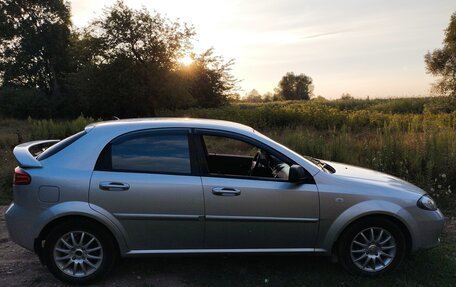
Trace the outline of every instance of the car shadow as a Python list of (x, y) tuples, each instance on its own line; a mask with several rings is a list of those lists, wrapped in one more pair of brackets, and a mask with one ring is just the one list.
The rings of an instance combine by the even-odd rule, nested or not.
[(290, 283), (295, 280), (302, 279), (302, 275), (309, 275), (314, 280), (318, 277), (327, 275), (328, 269), (332, 273), (345, 274), (338, 264), (331, 263), (330, 258), (311, 255), (278, 254), (255, 255), (251, 254), (232, 254), (228, 255), (196, 255), (188, 256), (174, 255), (145, 258), (124, 259), (118, 264), (105, 283), (109, 285), (123, 283), (130, 285), (155, 286), (227, 286), (250, 285), (255, 286), (264, 284), (269, 285), (280, 282), (282, 286)]

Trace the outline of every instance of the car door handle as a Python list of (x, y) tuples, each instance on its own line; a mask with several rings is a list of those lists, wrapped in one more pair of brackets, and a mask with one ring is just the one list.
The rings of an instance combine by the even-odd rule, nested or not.
[(130, 185), (126, 183), (114, 182), (108, 181), (104, 181), (106, 182), (100, 182), (99, 187), (102, 190), (116, 191), (120, 191), (129, 190), (130, 186)]
[(222, 196), (237, 196), (241, 194), (241, 192), (239, 189), (222, 187), (216, 187), (212, 189), (212, 193), (215, 195)]

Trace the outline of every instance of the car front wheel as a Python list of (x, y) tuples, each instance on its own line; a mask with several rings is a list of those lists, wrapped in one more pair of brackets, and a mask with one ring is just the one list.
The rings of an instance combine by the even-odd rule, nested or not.
[(339, 259), (344, 268), (353, 273), (371, 276), (375, 276), (383, 274), (397, 268), (404, 259), (406, 251), (406, 243), (404, 234), (398, 226), (393, 222), (387, 219), (379, 218), (366, 218), (349, 226), (342, 236), (339, 247)]
[(45, 243), (45, 252), (47, 260), (47, 266), (53, 275), (62, 281), (74, 284), (82, 284), (95, 281), (107, 273), (111, 268), (115, 262), (116, 256), (113, 239), (107, 231), (90, 222), (76, 222), (72, 223), (68, 222), (60, 225), (53, 229)]

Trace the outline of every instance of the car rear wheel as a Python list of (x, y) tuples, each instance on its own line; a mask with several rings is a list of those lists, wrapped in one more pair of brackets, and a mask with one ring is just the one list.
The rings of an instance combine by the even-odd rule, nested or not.
[(406, 251), (406, 242), (404, 234), (398, 226), (393, 222), (387, 219), (379, 218), (366, 218), (349, 226), (342, 236), (340, 241), (339, 250), (339, 259), (343, 267), (351, 273), (360, 274), (370, 276), (377, 276), (396, 269), (404, 259)]
[(56, 227), (52, 230), (45, 243), (45, 251), (48, 268), (54, 276), (63, 281), (73, 284), (85, 284), (99, 279), (111, 269), (115, 262), (117, 256), (115, 245), (111, 235), (103, 228), (91, 222), (85, 222), (64, 223)]

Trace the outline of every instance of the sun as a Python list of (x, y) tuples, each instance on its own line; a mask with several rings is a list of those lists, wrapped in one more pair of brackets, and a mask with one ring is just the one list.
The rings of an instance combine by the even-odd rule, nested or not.
[(188, 55), (186, 55), (184, 56), (179, 59), (178, 60), (179, 63), (185, 66), (188, 66), (192, 64), (193, 63), (193, 59)]

